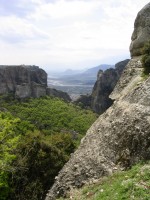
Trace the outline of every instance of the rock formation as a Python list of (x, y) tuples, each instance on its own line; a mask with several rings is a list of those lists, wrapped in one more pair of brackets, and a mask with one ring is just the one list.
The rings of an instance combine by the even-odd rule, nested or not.
[(16, 95), (15, 96), (20, 98), (35, 97), (39, 97), (45, 95), (46, 95), (47, 79), (47, 75), (45, 71), (36, 66), (29, 66), (22, 65), (18, 66), (0, 66), (0, 94), (12, 93)]
[[(50, 200), (55, 199), (60, 196), (66, 196), (69, 191), (73, 186), (77, 188), (87, 183), (93, 182), (105, 175), (112, 174), (115, 170), (119, 170), (122, 168), (126, 168), (141, 160), (145, 160), (150, 159), (150, 76), (147, 80), (143, 80), (141, 76), (142, 70), (141, 57), (139, 56), (131, 59), (121, 77), (110, 97), (114, 100), (113, 105), (104, 113), (96, 121), (87, 132), (86, 136), (82, 140), (79, 148), (71, 157), (69, 161), (60, 172), (53, 186), (47, 195), (46, 200)], [(136, 29), (140, 24), (136, 24)], [(145, 9), (139, 13), (145, 12)], [(146, 7), (148, 10), (147, 6), (150, 7), (149, 3)]]
[(10, 94), (14, 94), (16, 98), (22, 98), (20, 99), (32, 97), (34, 98), (38, 98), (45, 95), (54, 96), (61, 98), (65, 100), (70, 101), (70, 98), (68, 94), (61, 91), (54, 90), (50, 88), (47, 87), (47, 73), (42, 69), (37, 66), (28, 66), (24, 65), (12, 66), (1, 65), (0, 68), (0, 95), (12, 93)]
[(110, 107), (112, 105), (113, 101), (113, 100), (109, 98), (109, 96), (113, 90), (122, 73), (122, 72), (129, 61), (129, 59), (116, 63), (115, 68), (111, 68), (104, 71), (100, 70), (99, 71), (97, 76), (97, 80), (93, 88), (92, 93), (91, 95), (83, 95), (76, 100), (75, 103), (80, 105), (81, 102), (82, 104), (82, 106), (85, 107), (89, 107), (95, 112), (99, 114), (101, 114), (106, 111), (106, 109)]
[(115, 64), (115, 68), (112, 68), (108, 69), (105, 71), (104, 72), (100, 70), (97, 77), (97, 80), (94, 86), (91, 96), (91, 106), (92, 110), (100, 114), (101, 114), (106, 111), (106, 109), (110, 107), (111, 106), (113, 102), (112, 99), (109, 98), (109, 96), (113, 90), (122, 73), (122, 72), (129, 61), (128, 59)]
[(136, 56), (138, 56), (142, 54), (142, 49), (144, 45), (147, 41), (150, 41), (150, 9), (150, 3), (148, 3), (138, 14), (135, 21), (134, 26), (134, 31), (132, 35), (132, 41), (130, 47), (131, 57)]

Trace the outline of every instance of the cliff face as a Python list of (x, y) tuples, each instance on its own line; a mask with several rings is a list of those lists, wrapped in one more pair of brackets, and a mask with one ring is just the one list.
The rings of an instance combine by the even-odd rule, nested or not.
[[(87, 132), (86, 136), (81, 142), (80, 146), (76, 152), (71, 157), (69, 161), (60, 172), (53, 186), (47, 195), (46, 200), (54, 199), (59, 196), (65, 196), (72, 187), (80, 187), (87, 183), (93, 182), (105, 175), (110, 175), (116, 170), (129, 167), (140, 160), (145, 160), (150, 159), (150, 76), (147, 80), (143, 80), (141, 77), (142, 70), (141, 57), (134, 57), (128, 63), (125, 70), (110, 97), (114, 100), (113, 105), (104, 113), (96, 121)], [(145, 8), (144, 10), (139, 13), (145, 12)], [(146, 13), (150, 16), (150, 12)], [(149, 8), (150, 4), (148, 4)]]
[(37, 98), (38, 98), (46, 95), (58, 97), (63, 99), (67, 101), (71, 101), (71, 100), (68, 94), (64, 92), (55, 90), (47, 87), (47, 73), (42, 69), (37, 66), (27, 66), (23, 65), (17, 66), (2, 66), (1, 64), (0, 69), (0, 95), (4, 94), (8, 94), (10, 93), (14, 94), (17, 98), (22, 98), (20, 99), (32, 97)]
[(106, 111), (105, 110), (111, 106), (113, 102), (112, 99), (109, 98), (109, 96), (113, 90), (122, 73), (122, 72), (129, 61), (128, 59), (118, 63), (115, 65), (115, 69), (111, 68), (103, 72), (104, 71), (99, 71), (97, 78), (97, 80), (94, 86), (91, 96), (91, 106), (92, 110), (100, 114), (101, 114)]
[(101, 114), (107, 110), (113, 103), (113, 101), (109, 96), (113, 90), (123, 71), (125, 67), (129, 61), (129, 59), (126, 59), (126, 60), (119, 62), (115, 65), (115, 68), (111, 68), (104, 71), (103, 70), (99, 70), (97, 77), (97, 80), (93, 88), (92, 93), (91, 95), (81, 95), (75, 102), (75, 104), (79, 104), (82, 103), (82, 106), (86, 108), (86, 107), (90, 107), (93, 111), (99, 114)]
[(46, 95), (47, 79), (47, 75), (45, 71), (36, 66), (27, 66), (22, 65), (18, 66), (0, 66), (0, 94), (4, 94), (11, 93), (15, 94), (15, 96), (21, 98), (34, 97), (38, 97)]

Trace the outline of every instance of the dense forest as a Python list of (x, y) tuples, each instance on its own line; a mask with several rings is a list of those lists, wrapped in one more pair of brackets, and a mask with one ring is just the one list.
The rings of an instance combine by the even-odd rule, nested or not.
[(87, 130), (96, 119), (98, 116), (89, 110), (84, 110), (80, 107), (76, 106), (71, 103), (67, 103), (57, 98), (48, 97), (44, 97), (37, 99), (27, 99), (24, 101), (17, 100), (11, 96), (1, 96), (0, 101), (0, 179), (0, 199), (5, 200), (9, 199), (14, 200), (26, 200), (28, 199), (33, 200), (44, 199), (46, 193), (52, 184), (59, 171), (68, 160), (71, 153), (73, 153), (79, 144), (81, 139), (85, 134)]

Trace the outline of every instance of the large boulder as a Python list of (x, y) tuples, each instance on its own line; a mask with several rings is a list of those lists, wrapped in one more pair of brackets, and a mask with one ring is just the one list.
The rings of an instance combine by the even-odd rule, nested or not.
[(145, 43), (149, 41), (150, 41), (150, 3), (148, 3), (138, 14), (135, 21), (134, 26), (134, 30), (131, 38), (132, 40), (130, 47), (131, 58), (132, 57), (142, 55), (142, 49)]

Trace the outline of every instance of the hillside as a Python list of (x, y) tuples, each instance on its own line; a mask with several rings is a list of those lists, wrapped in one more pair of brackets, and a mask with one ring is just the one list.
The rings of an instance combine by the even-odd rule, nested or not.
[(1, 147), (0, 156), (0, 199), (5, 200), (9, 199), (14, 200), (20, 199), (24, 200), (31, 199), (29, 200), (44, 199), (45, 196), (48, 189), (53, 183), (55, 177), (63, 166), (68, 160), (70, 156), (78, 146), (82, 137), (84, 136), (87, 130), (96, 119), (96, 115), (90, 111), (81, 109), (81, 108), (69, 103), (67, 103), (57, 98), (47, 97), (38, 98), (34, 99), (18, 100), (9, 95), (10, 96), (1, 96), (0, 101), (0, 143)]

